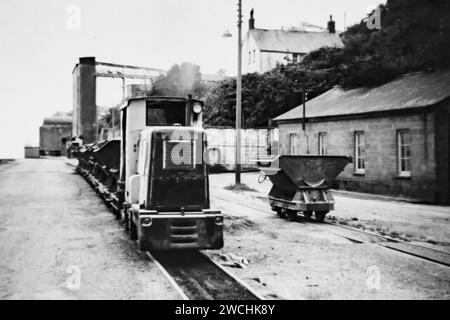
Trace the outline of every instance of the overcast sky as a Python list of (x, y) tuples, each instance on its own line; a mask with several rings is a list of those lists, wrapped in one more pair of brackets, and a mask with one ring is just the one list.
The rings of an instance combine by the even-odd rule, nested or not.
[[(50, 116), (57, 111), (68, 111), (72, 109), (72, 71), (80, 56), (94, 56), (100, 61), (166, 69), (176, 63), (187, 61), (200, 65), (202, 73), (214, 73), (224, 68), (228, 75), (235, 75), (237, 44), (236, 31), (237, 11), (237, 0), (38, 0), (0, 0), (0, 96), (1, 100), (0, 129), (0, 158), (22, 157), (24, 144), (39, 145), (39, 128), (44, 117)], [(247, 31), (249, 12), (254, 7), (257, 28), (279, 28), (283, 26), (294, 26), (304, 21), (325, 27), (330, 14), (335, 18), (338, 30), (344, 30), (344, 11), (346, 15), (347, 26), (360, 21), (366, 14), (369, 8), (386, 1), (372, 0), (243, 0), (244, 32)], [(97, 100), (99, 105), (105, 105), (120, 97), (120, 84), (108, 86), (117, 88), (119, 92), (99, 92)], [(76, 20), (72, 18), (80, 8), (80, 29), (76, 28)], [(233, 38), (222, 38), (225, 29), (233, 33)]]

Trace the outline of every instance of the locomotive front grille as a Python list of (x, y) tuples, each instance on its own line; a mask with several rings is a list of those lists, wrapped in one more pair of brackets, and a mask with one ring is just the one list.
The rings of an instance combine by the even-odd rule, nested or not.
[(176, 221), (172, 220), (169, 227), (170, 229), (170, 242), (175, 245), (186, 245), (188, 246), (196, 244), (198, 239), (197, 224), (196, 220), (188, 220)]

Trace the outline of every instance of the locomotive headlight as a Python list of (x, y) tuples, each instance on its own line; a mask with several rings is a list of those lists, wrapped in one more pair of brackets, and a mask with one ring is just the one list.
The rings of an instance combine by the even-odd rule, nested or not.
[(222, 225), (223, 223), (223, 217), (221, 216), (216, 216), (215, 219), (215, 223), (218, 225)]
[(142, 227), (150, 227), (152, 224), (152, 218), (150, 217), (146, 217), (142, 219), (141, 222)]
[(202, 104), (200, 103), (194, 103), (193, 108), (193, 112), (197, 114), (201, 113), (202, 111)]

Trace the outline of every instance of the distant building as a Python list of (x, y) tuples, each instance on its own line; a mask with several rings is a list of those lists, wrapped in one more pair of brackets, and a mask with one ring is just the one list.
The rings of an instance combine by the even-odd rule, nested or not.
[(25, 158), (39, 158), (40, 156), (40, 148), (38, 147), (29, 146), (25, 146), (24, 150), (24, 154)]
[(450, 125), (450, 70), (431, 73), (417, 73), (405, 75), (385, 85), (370, 89), (360, 88), (346, 91), (337, 87), (306, 103), (306, 131), (302, 130), (303, 106), (299, 106), (274, 119), (278, 126), (281, 154), (318, 154), (354, 156), (354, 165), (348, 165), (337, 181), (339, 188), (364, 192), (397, 196), (435, 203), (450, 203), (449, 171)]
[(295, 63), (300, 63), (307, 54), (322, 47), (343, 47), (343, 44), (339, 36), (336, 32), (335, 23), (330, 15), (330, 20), (326, 29), (306, 23), (303, 23), (300, 27), (277, 30), (271, 30), (255, 28), (255, 21), (252, 9), (249, 24), (249, 30), (244, 40), (243, 49), (243, 67), (244, 73), (263, 73), (269, 71), (280, 64)]
[(40, 128), (40, 155), (52, 155), (57, 156), (66, 154), (66, 142), (70, 140), (72, 135), (72, 117), (50, 117), (44, 119), (43, 124)]

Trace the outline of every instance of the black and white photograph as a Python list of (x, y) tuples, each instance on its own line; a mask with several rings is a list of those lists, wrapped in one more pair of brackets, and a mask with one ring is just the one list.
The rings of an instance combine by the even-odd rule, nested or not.
[(450, 300), (450, 0), (0, 0), (0, 300), (122, 300), (169, 301), (160, 318), (186, 319), (237, 316), (247, 319), (274, 316), (283, 311), (283, 301), (301, 303), (320, 300)]

